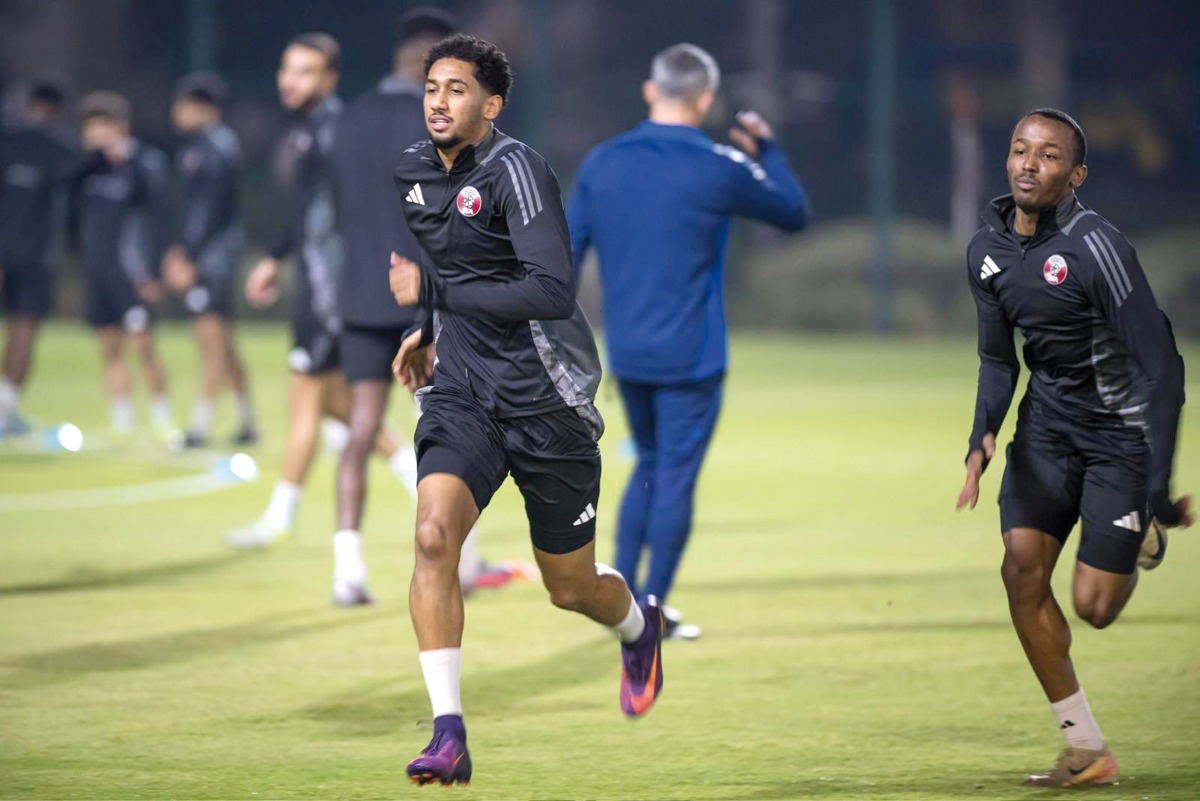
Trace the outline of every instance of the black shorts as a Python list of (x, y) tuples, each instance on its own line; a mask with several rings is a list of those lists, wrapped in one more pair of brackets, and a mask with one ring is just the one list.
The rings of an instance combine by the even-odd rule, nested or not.
[(339, 349), (342, 369), (348, 382), (369, 381), (384, 381), (389, 383), (393, 380), (392, 365), (403, 339), (405, 328), (367, 327), (347, 325), (342, 332)]
[(1149, 522), (1147, 478), (1149, 448), (1141, 428), (1088, 426), (1071, 420), (1027, 398), (1022, 404), (1014, 438), (1007, 449), (1007, 462), (1000, 494), (1001, 526), (1003, 531), (1019, 528), (1039, 529), (1064, 543), (1077, 520), (1082, 518), (1078, 561), (1107, 572), (1126, 574), (1134, 572), (1139, 551)]
[(523, 496), (533, 545), (540, 550), (552, 554), (568, 554), (592, 542), (595, 536), (595, 520), (599, 499), (601, 464), (599, 449), (589, 427), (573, 409), (566, 407), (526, 417), (497, 418), (489, 414), (474, 398), (452, 391), (441, 391), (436, 387), (421, 399), (422, 412), (414, 436), (417, 451), (419, 480), (431, 474), (447, 473), (460, 477), (469, 488), (481, 512), (510, 472)]
[(339, 369), (339, 338), (337, 333), (331, 331), (308, 306), (298, 306), (293, 315), (292, 324), (293, 346), (289, 356), (289, 366), (292, 371), (313, 376)]
[(214, 237), (201, 251), (195, 260), (196, 282), (184, 295), (184, 306), (194, 316), (210, 314), (227, 318), (232, 316), (233, 300), (238, 268), (244, 248), (244, 237), (239, 229), (231, 229)]
[(153, 317), (148, 307), (140, 301), (131, 281), (123, 275), (116, 276), (90, 277), (87, 283), (87, 303), (86, 318), (89, 325), (95, 328), (102, 328), (118, 326), (131, 333), (138, 333), (148, 330), (153, 323)]
[(43, 319), (49, 312), (52, 304), (53, 288), (53, 278), (49, 269), (41, 266), (20, 266), (0, 265), (3, 270), (3, 284), (2, 291), (4, 313)]

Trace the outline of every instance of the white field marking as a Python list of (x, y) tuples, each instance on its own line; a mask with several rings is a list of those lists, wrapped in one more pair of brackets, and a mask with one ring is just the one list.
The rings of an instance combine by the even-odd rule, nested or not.
[(134, 485), (102, 488), (68, 489), (39, 492), (0, 494), (0, 514), (16, 512), (43, 511), (54, 511), (66, 509), (85, 509), (133, 505), (207, 494), (242, 483), (206, 470), (204, 473), (149, 482)]

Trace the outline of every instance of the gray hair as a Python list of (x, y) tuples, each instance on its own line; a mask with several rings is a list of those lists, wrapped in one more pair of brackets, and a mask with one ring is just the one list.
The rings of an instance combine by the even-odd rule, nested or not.
[(663, 50), (654, 57), (651, 67), (651, 80), (662, 96), (687, 101), (694, 100), (705, 91), (717, 91), (720, 80), (720, 70), (715, 60), (709, 53), (697, 46), (687, 43), (680, 43)]

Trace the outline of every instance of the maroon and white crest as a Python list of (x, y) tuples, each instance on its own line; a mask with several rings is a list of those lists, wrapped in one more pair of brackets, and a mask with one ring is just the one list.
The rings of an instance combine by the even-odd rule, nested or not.
[(1066, 260), (1060, 255), (1054, 254), (1044, 263), (1043, 273), (1045, 280), (1052, 285), (1059, 285), (1065, 280), (1068, 274), (1068, 266)]
[(460, 191), (457, 197), (457, 208), (460, 214), (467, 217), (472, 217), (478, 214), (482, 207), (482, 200), (479, 191), (472, 186), (467, 186)]

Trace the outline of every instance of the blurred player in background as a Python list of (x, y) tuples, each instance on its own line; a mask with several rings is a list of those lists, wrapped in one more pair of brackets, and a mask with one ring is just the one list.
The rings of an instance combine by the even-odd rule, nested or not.
[(236, 445), (254, 444), (258, 438), (244, 365), (236, 345), (232, 320), (234, 286), (244, 247), (244, 234), (238, 220), (237, 199), (241, 149), (236, 135), (222, 120), (222, 109), (229, 93), (223, 80), (213, 73), (199, 72), (185, 77), (178, 83), (171, 115), (175, 131), (186, 139), (177, 156), (177, 169), (182, 178), (181, 207), (173, 244), (167, 249), (162, 270), (169, 290), (183, 297), (187, 309), (194, 317), (195, 333), (201, 354), (201, 380), (185, 442), (190, 447), (206, 446), (213, 422), (215, 397), (227, 380), (235, 396), (239, 425), (232, 442)]
[(132, 432), (134, 425), (131, 379), (123, 357), (126, 339), (133, 342), (150, 394), (151, 421), (157, 435), (164, 438), (173, 432), (166, 373), (155, 346), (151, 308), (163, 300), (158, 274), (162, 251), (164, 198), (168, 167), (165, 155), (130, 135), (130, 105), (126, 98), (113, 92), (96, 92), (85, 97), (81, 105), (83, 148), (89, 152), (72, 177), (77, 190), (80, 257), (86, 279), (87, 321), (98, 333), (112, 405), (112, 427), (121, 436)]
[[(429, 48), (456, 30), (453, 17), (439, 10), (420, 6), (401, 18), (393, 48), (393, 72), (374, 89), (351, 103), (339, 120), (333, 153), (340, 221), (347, 256), (339, 287), (339, 300), (343, 330), (340, 343), (341, 362), (351, 394), (349, 434), (338, 468), (338, 531), (334, 536), (334, 550), (351, 556), (336, 560), (335, 569), (353, 571), (363, 564), (360, 529), (366, 493), (368, 457), (381, 428), (393, 383), (392, 362), (408, 329), (416, 322), (415, 310), (399, 306), (386, 288), (390, 252), (418, 261), (420, 248), (405, 222), (401, 197), (397, 194), (391, 175), (406, 147), (426, 135), (422, 106), (425, 55)], [(458, 569), (464, 593), (508, 583), (519, 563), (488, 565), (479, 556), (474, 529), (465, 544)], [(416, 495), (416, 456), (411, 446), (401, 447), (401, 458), (406, 467), (402, 479), (415, 499)], [(352, 572), (339, 579), (353, 583), (358, 579)]]
[(7, 319), (2, 366), (0, 373), (0, 436), (28, 433), (29, 425), (18, 412), (19, 399), (31, 370), (35, 340), (40, 322), (52, 308), (54, 280), (50, 249), (55, 235), (53, 222), (62, 218), (58, 192), (76, 150), (56, 128), (64, 105), (63, 91), (53, 84), (41, 83), (31, 86), (24, 105), (22, 125), (0, 135), (0, 290)]
[[(729, 136), (740, 149), (714, 143), (700, 128), (709, 113), (719, 85), (719, 68), (710, 54), (692, 44), (676, 44), (655, 56), (643, 92), (650, 118), (636, 128), (592, 150), (575, 179), (567, 210), (576, 265), (581, 265), (589, 247), (596, 247), (603, 290), (604, 325), (610, 370), (617, 376), (625, 410), (637, 447), (637, 464), (624, 494), (618, 527), (616, 567), (639, 592), (667, 599), (691, 531), (695, 484), (720, 411), (728, 348), (723, 298), (725, 255), (731, 216), (749, 217), (793, 232), (804, 228), (809, 218), (808, 199), (769, 127), (755, 112), (742, 112)], [(700, 628), (682, 625), (679, 611), (664, 607), (669, 637), (695, 638)], [(649, 557), (648, 575), (639, 582), (639, 565), (645, 552)]]
[(1172, 501), (1170, 484), (1179, 420), (1184, 399), (1184, 367), (1167, 318), (1159, 308), (1133, 248), (1113, 225), (1077, 200), (1075, 191), (1087, 178), (1086, 140), (1080, 126), (1061, 110), (1039, 109), (1020, 119), (1012, 135), (1007, 170), (1011, 193), (992, 201), (967, 251), (968, 280), (977, 306), (980, 366), (977, 399), (959, 508), (976, 506), (980, 478), (995, 450), (995, 439), (1012, 401), (1020, 368), (1014, 343), (1015, 328), (1024, 334), (1024, 359), (1031, 375), (1007, 458), (1000, 494), (1001, 527), (1005, 551), (1002, 569), (1013, 624), (1067, 743), (1056, 765), (1047, 774), (1029, 777), (1026, 784), (1057, 787), (1116, 783), (1120, 773), (1075, 674), (1070, 654), (1071, 631), (1051, 588), (1051, 577), (1066, 539), (1080, 516), (1083, 528), (1071, 587), (1076, 614), (1098, 629), (1115, 622), (1137, 584), (1139, 567), (1153, 570), (1165, 556), (1166, 540), (1160, 527), (1187, 526), (1194, 520), (1188, 497)]
[[(288, 393), (288, 422), (281, 479), (277, 481), (263, 516), (252, 525), (230, 532), (226, 540), (233, 548), (257, 548), (267, 546), (292, 530), (308, 473), (316, 453), (323, 414), (345, 423), (349, 418), (350, 396), (339, 364), (338, 339), (342, 329), (337, 298), (339, 275), (344, 263), (343, 244), (338, 228), (332, 155), (337, 121), (343, 107), (336, 94), (341, 47), (325, 33), (306, 33), (293, 38), (283, 53), (277, 79), (282, 106), (297, 114), (297, 122), (284, 144), (293, 170), (290, 220), (272, 254), (258, 263), (247, 278), (246, 296), (251, 305), (262, 309), (278, 300), (283, 258), (295, 254), (296, 295), (292, 312), (293, 347), (288, 360), (293, 374)], [(370, 603), (361, 551), (334, 550), (339, 574), (359, 577), (354, 582), (334, 581), (334, 602), (342, 607)], [(403, 456), (391, 434), (381, 432), (375, 445), (397, 472), (402, 467)]]
[(416, 438), (420, 476), (410, 609), (434, 717), (434, 738), (406, 770), (417, 784), (468, 782), (472, 774), (460, 690), (463, 607), (457, 569), (461, 547), (471, 527), (510, 472), (523, 496), (537, 562), (553, 603), (612, 628), (622, 643), (621, 707), (630, 717), (646, 713), (661, 690), (661, 614), (654, 598), (638, 603), (615, 570), (595, 563), (594, 542), (601, 467), (597, 442), (604, 425), (593, 403), (600, 376), (599, 359), (588, 323), (575, 300), (576, 279), (558, 181), (541, 155), (496, 130), (493, 123), (506, 102), (513, 77), (507, 58), (492, 44), (458, 34), (437, 44), (426, 57), (424, 108), (429, 137), (407, 149), (394, 174), (408, 223), (431, 262), (422, 265), (394, 254), (389, 282), (399, 304), (422, 308), (422, 325), (405, 340), (396, 358), (396, 375), (413, 389), (424, 384), (432, 370), (433, 386), (423, 391)]

